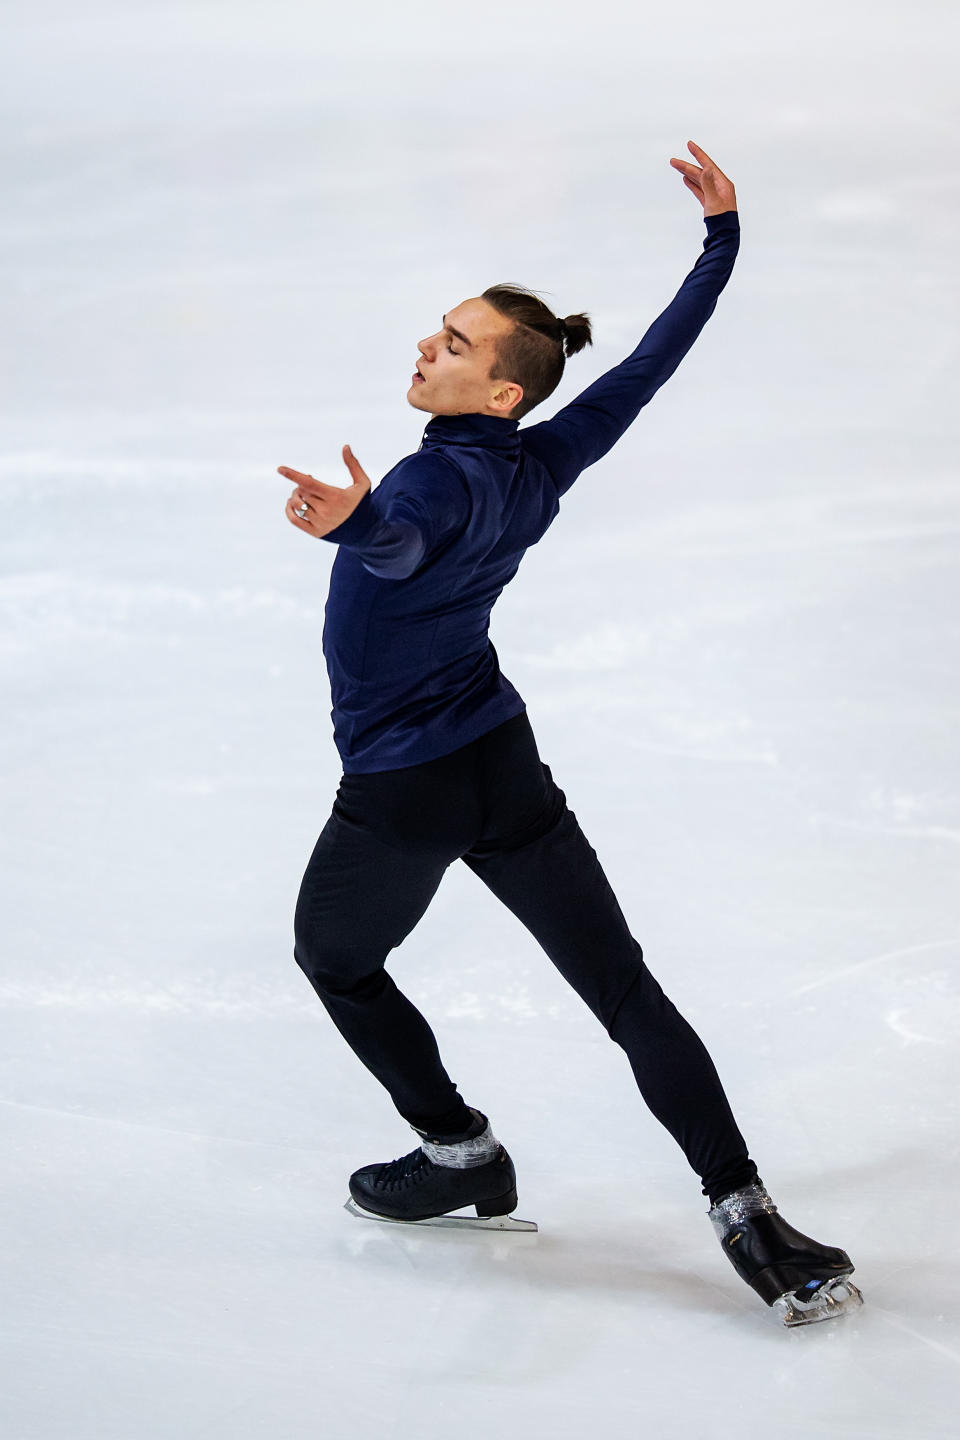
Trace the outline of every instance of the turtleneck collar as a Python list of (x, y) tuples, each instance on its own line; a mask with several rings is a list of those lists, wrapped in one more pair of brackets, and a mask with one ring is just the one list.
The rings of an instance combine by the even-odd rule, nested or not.
[(424, 431), (421, 449), (440, 444), (457, 444), (477, 446), (505, 452), (517, 448), (518, 420), (477, 413), (458, 415), (438, 415), (433, 417)]

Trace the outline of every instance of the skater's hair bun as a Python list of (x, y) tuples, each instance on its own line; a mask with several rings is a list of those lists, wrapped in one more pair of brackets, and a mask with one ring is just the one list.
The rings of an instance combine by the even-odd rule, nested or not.
[(590, 318), (585, 314), (579, 313), (560, 320), (561, 332), (561, 343), (565, 345), (565, 353), (568, 358), (583, 349), (587, 344), (592, 344)]
[(587, 314), (579, 313), (562, 318), (554, 315), (536, 292), (520, 285), (505, 282), (482, 291), (482, 297), (502, 315), (514, 321), (513, 329), (498, 339), (491, 369), (491, 378), (512, 380), (522, 386), (524, 394), (509, 418), (520, 419), (555, 390), (563, 374), (565, 356), (572, 356), (592, 342), (591, 322)]

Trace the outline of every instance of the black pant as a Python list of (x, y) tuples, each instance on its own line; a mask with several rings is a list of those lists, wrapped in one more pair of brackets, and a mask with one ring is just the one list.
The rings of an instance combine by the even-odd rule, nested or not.
[(344, 774), (303, 878), (295, 913), (295, 956), (346, 1042), (389, 1093), (398, 1112), (409, 1124), (442, 1135), (464, 1130), (470, 1119), (463, 1099), (443, 1067), (433, 1031), (384, 968), (387, 955), (416, 927), (451, 863), (460, 858), (523, 923), (627, 1056), (643, 1099), (681, 1147), (711, 1202), (757, 1177), (709, 1053), (650, 973), (602, 868), (547, 764), (542, 761), (525, 711), (461, 748), (427, 763), (369, 774)]

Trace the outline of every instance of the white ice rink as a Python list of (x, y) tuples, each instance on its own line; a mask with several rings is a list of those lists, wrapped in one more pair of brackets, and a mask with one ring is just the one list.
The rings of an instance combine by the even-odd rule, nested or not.
[[(12, 0), (2, 17), (0, 172), (2, 817), (0, 1433), (4, 1440), (576, 1440), (584, 1438), (920, 1440), (957, 1435), (960, 1362), (957, 1179), (960, 786), (957, 11), (945, 3), (686, 4), (680, 10), (623, 4), (159, 4)], [(789, 1223), (850, 1253), (866, 1305), (843, 1322), (788, 1331), (739, 1278), (716, 1244), (697, 1176), (642, 1103), (626, 1059), (518, 922), (459, 864), (389, 969), (434, 1026), (448, 1071), (514, 1156), (526, 1236), (399, 1229), (351, 1218), (342, 1207), (352, 1169), (410, 1151), (417, 1139), (338, 1034), (293, 959), (292, 915), (301, 876), (340, 779), (320, 637), (333, 550), (287, 523), (281, 463), (347, 484), (339, 447), (349, 442), (374, 482), (419, 443), (425, 418), (404, 400), (417, 343), (452, 305), (503, 279), (536, 287), (560, 313), (589, 312), (596, 339), (529, 423), (546, 418), (634, 347), (702, 253), (702, 210), (668, 162), (693, 139), (736, 183), (743, 238), (735, 271), (698, 343), (610, 455), (583, 474), (494, 610), (491, 632), (503, 669), (524, 696), (540, 749), (601, 860), (651, 969), (709, 1047), (762, 1177)]]

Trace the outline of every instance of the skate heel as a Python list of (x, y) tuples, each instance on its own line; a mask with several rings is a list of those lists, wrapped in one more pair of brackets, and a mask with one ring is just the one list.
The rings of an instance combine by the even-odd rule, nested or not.
[(505, 1215), (510, 1213), (518, 1206), (518, 1194), (515, 1186), (502, 1195), (494, 1198), (476, 1202), (475, 1208), (478, 1218), (484, 1218)]
[(804, 1287), (811, 1286), (814, 1281), (826, 1282), (853, 1274), (853, 1264), (839, 1267), (827, 1265), (818, 1267), (781, 1262), (761, 1269), (748, 1281), (752, 1288), (771, 1307), (781, 1296), (803, 1291)]

